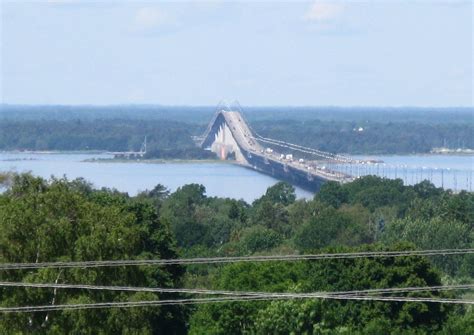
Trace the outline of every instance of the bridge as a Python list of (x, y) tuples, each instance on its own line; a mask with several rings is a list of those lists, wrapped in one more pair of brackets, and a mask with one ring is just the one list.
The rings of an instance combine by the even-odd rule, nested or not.
[[(194, 139), (201, 148), (210, 150), (218, 155), (222, 160), (233, 159), (240, 165), (250, 168), (301, 187), (312, 192), (317, 192), (325, 181), (334, 181), (342, 183), (351, 181), (355, 178), (349, 174), (329, 168), (332, 163), (341, 164), (360, 163), (350, 158), (342, 155), (322, 151), (260, 136), (252, 130), (248, 122), (244, 119), (244, 115), (239, 111), (221, 109), (216, 112), (203, 135)], [(299, 153), (303, 158), (295, 157)], [(314, 157), (318, 159), (310, 159), (306, 157)]]

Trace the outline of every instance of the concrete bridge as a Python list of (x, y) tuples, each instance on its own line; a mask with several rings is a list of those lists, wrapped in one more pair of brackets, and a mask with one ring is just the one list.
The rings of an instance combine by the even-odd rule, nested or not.
[[(220, 110), (214, 116), (203, 135), (196, 139), (199, 146), (215, 153), (223, 160), (234, 159), (237, 164), (250, 168), (301, 187), (313, 192), (318, 191), (323, 183), (327, 181), (347, 182), (353, 180), (352, 176), (336, 171), (332, 171), (326, 167), (328, 162), (351, 163), (352, 159), (340, 155), (326, 152), (260, 136), (253, 131), (240, 112)], [(309, 154), (319, 158), (314, 160), (292, 157), (294, 152), (304, 153), (306, 158)]]

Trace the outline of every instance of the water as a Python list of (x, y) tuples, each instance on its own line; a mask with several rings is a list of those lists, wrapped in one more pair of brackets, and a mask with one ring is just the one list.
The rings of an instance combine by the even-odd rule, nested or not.
[(398, 178), (403, 180), (405, 185), (412, 185), (427, 179), (437, 186), (457, 191), (464, 190), (473, 191), (474, 187), (473, 173), (474, 171), (474, 156), (462, 155), (394, 155), (392, 156), (356, 156), (353, 158), (364, 160), (381, 160), (383, 163), (374, 164), (350, 165), (339, 164), (328, 167), (356, 176), (375, 175), (393, 179)]
[[(208, 196), (230, 197), (251, 202), (265, 193), (266, 189), (275, 184), (278, 180), (251, 170), (230, 164), (214, 163), (168, 163), (164, 164), (132, 163), (106, 163), (84, 162), (84, 160), (94, 158), (108, 158), (112, 156), (96, 154), (54, 154), (0, 153), (0, 171), (32, 172), (33, 174), (48, 178), (52, 176), (61, 177), (65, 175), (70, 179), (82, 177), (91, 182), (98, 188), (103, 187), (115, 188), (133, 195), (140, 191), (153, 188), (158, 183), (165, 185), (172, 191), (185, 184), (194, 183), (203, 184), (206, 188)], [(474, 156), (436, 155), (395, 156), (356, 156), (357, 159), (381, 160), (385, 163), (354, 166), (346, 165), (334, 165), (329, 167), (358, 176), (372, 174), (390, 178), (401, 178), (405, 184), (413, 184), (425, 179), (432, 181), (436, 186), (458, 190), (473, 190)], [(298, 198), (312, 198), (313, 194), (299, 188), (295, 188)]]
[[(153, 188), (156, 184), (163, 184), (172, 191), (183, 185), (193, 183), (203, 184), (206, 188), (208, 196), (230, 197), (251, 202), (265, 193), (267, 188), (275, 184), (278, 180), (249, 169), (230, 164), (216, 163), (155, 163), (110, 163), (84, 162), (84, 160), (94, 158), (111, 158), (107, 155), (87, 154), (46, 154), (0, 153), (0, 171), (31, 172), (36, 175), (48, 178), (52, 176), (61, 177), (65, 175), (70, 179), (81, 177), (93, 183), (96, 188), (105, 187), (114, 188), (133, 195), (140, 191)], [(299, 198), (312, 198), (313, 194), (300, 188), (296, 188), (296, 193)]]

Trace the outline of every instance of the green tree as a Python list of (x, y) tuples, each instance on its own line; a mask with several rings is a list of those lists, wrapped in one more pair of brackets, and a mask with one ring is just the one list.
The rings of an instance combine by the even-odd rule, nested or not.
[(323, 184), (319, 192), (315, 196), (315, 198), (323, 203), (334, 207), (335, 208), (339, 208), (343, 203), (347, 203), (348, 199), (348, 193), (347, 189), (337, 182), (330, 181)]
[[(12, 186), (0, 198), (0, 263), (24, 262), (77, 261), (131, 259), (170, 258), (176, 257), (173, 238), (166, 225), (161, 223), (153, 206), (146, 202), (130, 198), (125, 195), (107, 190), (93, 191), (79, 181), (70, 182), (65, 179), (55, 179), (48, 181), (28, 175), (15, 175)], [(0, 317), (0, 329), (7, 329), (9, 333), (42, 334), (50, 333), (89, 334), (128, 333), (150, 334), (159, 332), (180, 333), (185, 331), (185, 309), (172, 307), (152, 307), (131, 310), (126, 318), (124, 311), (105, 309), (77, 311), (40, 312), (32, 314), (7, 314)], [(103, 285), (170, 287), (180, 285), (183, 269), (174, 265), (160, 268), (150, 267), (132, 267), (52, 269), (45, 268), (34, 271), (0, 271), (0, 281), (33, 282)], [(162, 296), (151, 293), (123, 293), (103, 291), (33, 289), (5, 289), (0, 289), (0, 306), (19, 306), (142, 300), (151, 299), (159, 300)]]
[(449, 335), (453, 334), (462, 335), (470, 335), (474, 334), (474, 312), (471, 308), (470, 310), (461, 315), (455, 314), (451, 315), (451, 316), (446, 323), (440, 333), (442, 335)]
[(176, 192), (172, 193), (164, 203), (161, 209), (160, 216), (162, 220), (169, 223), (180, 247), (188, 247), (202, 242), (207, 232), (207, 227), (196, 218), (196, 208), (206, 203), (205, 189), (204, 185), (190, 184), (179, 188)]
[[(379, 334), (430, 334), (441, 329), (449, 314), (449, 307), (439, 304), (403, 302), (351, 301), (324, 299), (307, 299), (303, 300), (263, 302), (238, 302), (201, 305), (191, 319), (191, 334), (209, 333), (214, 334)], [(370, 258), (323, 260), (291, 263), (245, 263), (229, 265), (223, 268), (217, 280), (217, 287), (226, 290), (276, 292), (331, 292), (393, 287), (434, 286), (442, 284), (439, 275), (425, 258), (412, 256), (395, 258)], [(382, 247), (363, 247), (354, 249), (342, 248), (326, 249), (322, 252), (356, 252), (362, 250), (388, 250)], [(436, 297), (444, 294), (437, 292), (420, 294), (426, 297)], [(407, 246), (401, 245), (389, 250), (406, 250)]]
[[(382, 241), (388, 244), (403, 241), (411, 242), (421, 249), (429, 250), (440, 249), (468, 248), (472, 242), (472, 231), (469, 226), (461, 222), (452, 220), (445, 220), (439, 217), (435, 217), (428, 220), (407, 218), (396, 220), (387, 225), (382, 236)], [(463, 262), (464, 256), (454, 256), (449, 257), (437, 256), (433, 257), (433, 261), (441, 268), (448, 273), (452, 275), (458, 272)]]
[(303, 251), (320, 248), (328, 246), (342, 245), (355, 246), (364, 243), (370, 243), (373, 239), (373, 233), (368, 221), (367, 213), (364, 221), (364, 210), (360, 211), (361, 216), (357, 216), (348, 209), (342, 210), (337, 210), (332, 207), (325, 207), (318, 214), (312, 217), (299, 228), (294, 237), (294, 243), (298, 249)]
[(268, 188), (265, 194), (262, 198), (271, 202), (275, 204), (281, 204), (286, 206), (292, 203), (296, 200), (295, 188), (290, 184), (286, 182), (279, 182), (274, 185)]
[(245, 254), (252, 254), (256, 252), (267, 250), (271, 249), (279, 245), (283, 240), (282, 236), (273, 230), (264, 227), (262, 226), (257, 225), (244, 229), (241, 233), (240, 244)]

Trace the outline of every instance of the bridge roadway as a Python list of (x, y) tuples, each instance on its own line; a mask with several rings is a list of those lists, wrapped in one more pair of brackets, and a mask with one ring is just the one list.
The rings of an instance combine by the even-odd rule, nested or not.
[[(258, 142), (258, 138), (256, 138), (240, 113), (235, 111), (221, 111), (220, 113), (223, 117), (239, 148), (242, 153), (246, 158), (248, 166), (274, 176), (289, 180), (301, 186), (311, 190), (318, 189), (324, 181), (331, 181), (344, 182), (352, 180), (352, 177), (342, 173), (328, 170), (323, 166), (313, 161), (288, 160), (281, 157), (281, 153), (275, 151), (270, 152)], [(204, 137), (212, 136), (213, 124), (208, 127), (207, 133)], [(219, 119), (217, 115), (212, 121), (215, 122)], [(299, 175), (292, 178), (291, 174)]]

